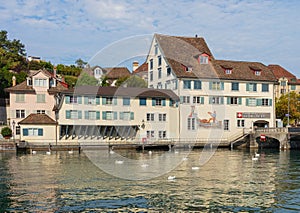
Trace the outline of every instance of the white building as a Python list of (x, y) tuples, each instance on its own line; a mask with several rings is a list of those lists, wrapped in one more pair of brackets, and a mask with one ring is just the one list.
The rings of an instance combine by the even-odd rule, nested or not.
[(271, 70), (266, 66), (258, 62), (245, 62), (237, 61), (215, 60), (204, 39), (199, 37), (184, 37), (170, 36), (155, 34), (150, 49), (146, 62), (148, 63), (148, 84), (150, 88), (167, 89), (173, 90), (180, 98), (179, 112), (180, 118), (176, 125), (178, 126), (181, 139), (218, 138), (232, 140), (240, 136), (245, 128), (249, 129), (258, 126), (266, 126), (271, 127), (275, 126), (274, 87), (276, 79)]

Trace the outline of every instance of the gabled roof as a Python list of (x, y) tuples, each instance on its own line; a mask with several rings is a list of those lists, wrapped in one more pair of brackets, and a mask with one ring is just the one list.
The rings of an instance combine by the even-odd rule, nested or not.
[(290, 83), (291, 79), (295, 79), (295, 80), (297, 79), (296, 76), (291, 73), (279, 65), (272, 64), (267, 66), (269, 67), (267, 68), (271, 69), (275, 76), (278, 81), (279, 78), (283, 78), (283, 77), (287, 78)]
[(106, 96), (113, 97), (111, 96), (131, 97), (160, 98), (170, 98), (173, 100), (179, 100), (178, 96), (171, 90), (161, 89), (145, 88), (123, 87), (107, 87), (91, 86), (87, 85), (85, 86), (78, 86), (62, 92), (62, 94), (73, 95), (77, 95)]
[(124, 77), (129, 77), (131, 74), (127, 67), (110, 67), (112, 68), (108, 67), (110, 68), (103, 68), (107, 71), (106, 76), (109, 79), (116, 79)]
[[(234, 61), (224, 60), (213, 60), (212, 63), (220, 79), (236, 80), (257, 81), (265, 81), (274, 82), (277, 80), (276, 79), (273, 73), (268, 67), (263, 64), (259, 62)], [(225, 71), (226, 67), (231, 69), (231, 74), (226, 74)], [(255, 75), (254, 71), (260, 71), (260, 75)]]
[[(198, 78), (218, 78), (211, 64), (199, 64), (198, 58), (201, 54), (205, 54), (209, 55), (211, 61), (214, 58), (203, 37), (190, 37), (170, 36), (158, 34), (155, 34), (154, 39), (158, 44), (163, 55), (165, 60), (177, 77)], [(184, 67), (191, 67), (193, 72), (186, 72)]]
[(28, 86), (27, 83), (26, 79), (25, 81), (21, 82), (23, 83), (17, 84), (17, 85), (12, 87), (6, 88), (5, 89), (6, 92), (20, 92), (31, 93), (35, 93), (35, 91), (32, 86)]
[(133, 70), (133, 74), (139, 73), (142, 72), (148, 72), (148, 64), (149, 63), (145, 62), (143, 64), (138, 67), (134, 72)]
[(55, 125), (56, 123), (56, 121), (55, 121), (47, 115), (45, 114), (30, 114), (30, 115), (26, 117), (26, 118), (19, 122), (17, 123), (20, 124), (34, 124), (51, 125)]

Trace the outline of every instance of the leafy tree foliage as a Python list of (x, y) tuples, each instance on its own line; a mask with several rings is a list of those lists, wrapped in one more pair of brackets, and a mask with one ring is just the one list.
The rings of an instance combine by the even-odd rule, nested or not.
[(71, 66), (60, 64), (59, 63), (56, 67), (57, 69), (57, 73), (60, 74), (65, 75), (74, 76), (78, 77), (80, 74), (82, 70), (81, 68), (77, 67), (74, 65), (69, 65)]
[(143, 79), (138, 76), (134, 75), (132, 76), (118, 79), (116, 83), (116, 86), (131, 87), (147, 88), (147, 82)]
[(107, 75), (106, 77), (105, 75), (101, 77), (100, 82), (100, 86), (106, 87), (111, 85), (110, 84), (108, 80)]
[(90, 74), (84, 73), (78, 78), (78, 79), (76, 83), (76, 86), (87, 85), (92, 85), (94, 86), (98, 84), (98, 83), (97, 79), (92, 76), (88, 75)]
[(284, 120), (283, 121), (284, 125), (287, 125), (288, 119), (286, 115), (287, 115), (289, 111), (289, 115), (290, 125), (297, 124), (300, 120), (300, 95), (294, 92), (290, 92), (289, 94), (282, 95), (281, 97), (276, 100), (276, 118)]
[(87, 65), (87, 62), (84, 61), (80, 58), (76, 60), (75, 63), (77, 66), (78, 67), (82, 69), (83, 68)]

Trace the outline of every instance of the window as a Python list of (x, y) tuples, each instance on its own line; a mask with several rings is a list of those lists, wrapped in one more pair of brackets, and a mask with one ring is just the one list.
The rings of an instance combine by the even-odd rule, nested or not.
[(187, 125), (187, 129), (190, 130), (195, 130), (196, 128), (196, 119), (194, 118), (188, 118), (187, 123), (188, 121)]
[(19, 103), (25, 102), (25, 95), (23, 94), (16, 94), (16, 102)]
[(109, 97), (102, 97), (102, 104), (105, 105), (117, 105), (117, 98)]
[(254, 70), (254, 72), (256, 76), (260, 76), (261, 75), (261, 71), (256, 70), (255, 72)]
[(280, 85), (282, 86), (286, 86), (286, 81), (281, 81)]
[(238, 119), (237, 122), (237, 127), (245, 127), (245, 120), (242, 120)]
[(166, 131), (159, 131), (158, 135), (160, 139), (162, 138), (166, 138)]
[(153, 71), (150, 71), (150, 81), (153, 81)]
[(25, 110), (16, 110), (16, 118), (25, 118)]
[(37, 110), (37, 114), (45, 114), (45, 110)]
[(239, 91), (239, 83), (237, 82), (232, 82), (231, 86), (231, 90), (234, 91)]
[(167, 76), (171, 75), (171, 68), (169, 67), (167, 67)]
[(158, 68), (158, 78), (161, 78), (162, 73), (161, 68)]
[(208, 56), (201, 55), (200, 58), (200, 64), (208, 64)]
[(256, 92), (257, 90), (257, 84), (255, 83), (247, 83), (246, 86), (246, 91)]
[(43, 136), (43, 129), (41, 128), (24, 128), (23, 131), (23, 136)]
[(183, 80), (183, 89), (191, 89), (191, 81), (189, 80)]
[(152, 106), (165, 106), (165, 99), (161, 98), (152, 98)]
[(246, 99), (246, 105), (249, 106), (256, 106), (256, 102), (257, 102), (255, 98), (250, 98)]
[(16, 135), (20, 135), (21, 130), (20, 132), (21, 129), (20, 126), (16, 126)]
[(193, 99), (193, 103), (196, 104), (204, 104), (204, 97), (196, 96), (194, 96)]
[(123, 106), (130, 106), (130, 98), (128, 97), (123, 97)]
[(154, 113), (147, 113), (146, 118), (147, 121), (154, 121)]
[(281, 89), (280, 92), (282, 94), (286, 94), (286, 89)]
[(296, 85), (291, 85), (291, 90), (296, 90)]
[(157, 44), (154, 46), (155, 50), (155, 55), (159, 54), (158, 53), (158, 45)]
[(154, 132), (152, 129), (151, 131), (147, 131), (147, 138), (149, 139), (154, 138)]
[(188, 103), (186, 104), (190, 103), (190, 96), (181, 96), (180, 98), (180, 102), (183, 103)]
[(134, 112), (124, 111), (126, 112), (120, 112), (119, 115), (120, 120), (125, 120), (129, 121), (130, 120), (134, 120)]
[(162, 83), (160, 82), (158, 82), (157, 87), (157, 89), (162, 89)]
[(224, 130), (229, 130), (229, 120), (224, 120)]
[(41, 87), (47, 87), (47, 79), (34, 79), (34, 86)]
[(154, 69), (153, 68), (153, 59), (150, 60), (150, 64), (149, 67), (150, 65), (150, 70)]
[(241, 104), (242, 100), (242, 98), (236, 97), (227, 97), (227, 104), (234, 105), (236, 105)]
[(225, 74), (227, 74), (227, 75), (232, 73), (232, 69), (225, 69)]
[[(261, 98), (261, 106), (271, 106), (272, 104), (271, 105), (272, 101), (273, 100), (264, 98), (262, 100)], [(260, 105), (259, 103), (256, 105)]]
[(269, 92), (269, 84), (264, 84), (263, 82), (262, 87), (262, 92)]
[(224, 102), (224, 101), (223, 97), (217, 96), (212, 96), (214, 97), (210, 97), (209, 100), (209, 104), (223, 104)]
[(78, 102), (77, 96), (70, 96), (70, 103), (75, 104), (79, 103)]
[(209, 89), (212, 90), (223, 90), (224, 88), (224, 82), (209, 82)]
[(200, 80), (195, 80), (194, 83), (194, 89), (197, 90), (201, 90), (202, 88), (202, 84)]
[(45, 94), (37, 94), (36, 98), (37, 96), (37, 103), (45, 103), (46, 102), (45, 99)]
[(140, 106), (146, 106), (147, 104), (147, 99), (145, 98), (139, 98), (140, 102)]
[(99, 120), (100, 118), (100, 112), (98, 111), (85, 111), (85, 119), (90, 120)]
[(118, 116), (117, 117), (117, 112), (111, 111), (103, 111), (102, 114), (102, 119), (105, 120), (117, 120)]
[(166, 114), (165, 113), (163, 114), (159, 114), (159, 121), (166, 121)]
[(81, 119), (82, 117), (82, 112), (77, 110), (66, 110), (66, 119)]
[(84, 99), (84, 104), (91, 105), (99, 105), (100, 103), (100, 98), (98, 97), (89, 96), (85, 96)]
[(161, 66), (162, 62), (161, 56), (158, 56), (158, 66)]

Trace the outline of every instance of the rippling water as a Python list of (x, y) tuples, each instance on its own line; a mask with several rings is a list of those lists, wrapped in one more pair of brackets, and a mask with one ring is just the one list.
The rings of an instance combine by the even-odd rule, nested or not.
[[(106, 173), (101, 170), (83, 153), (68, 154), (68, 152), (59, 152), (48, 155), (42, 152), (35, 155), (21, 155), (17, 156), (13, 153), (0, 153), (0, 212), (10, 211), (49, 212), (132, 212), (147, 212), (151, 211), (166, 212), (184, 211), (217, 212), (300, 212), (300, 151), (294, 151), (260, 150), (260, 158), (256, 161), (251, 160), (255, 151), (238, 150), (234, 151), (219, 149), (205, 165), (199, 165), (199, 158), (202, 150), (194, 150), (190, 152), (181, 150), (177, 153), (172, 152), (167, 154), (162, 151), (153, 151), (152, 155), (131, 150), (123, 151), (119, 154), (134, 159), (156, 159), (157, 167), (149, 165), (138, 170), (126, 172), (134, 174), (140, 170), (149, 175), (157, 172), (161, 168), (166, 166), (181, 154), (189, 154), (186, 159), (169, 172), (148, 180), (135, 181), (122, 179)], [(113, 165), (115, 170), (121, 169), (126, 165), (126, 161), (122, 164)], [(105, 156), (107, 151), (96, 150), (101, 156)], [(175, 176), (175, 180), (168, 180), (168, 176)], [(163, 159), (158, 157), (164, 155)]]

